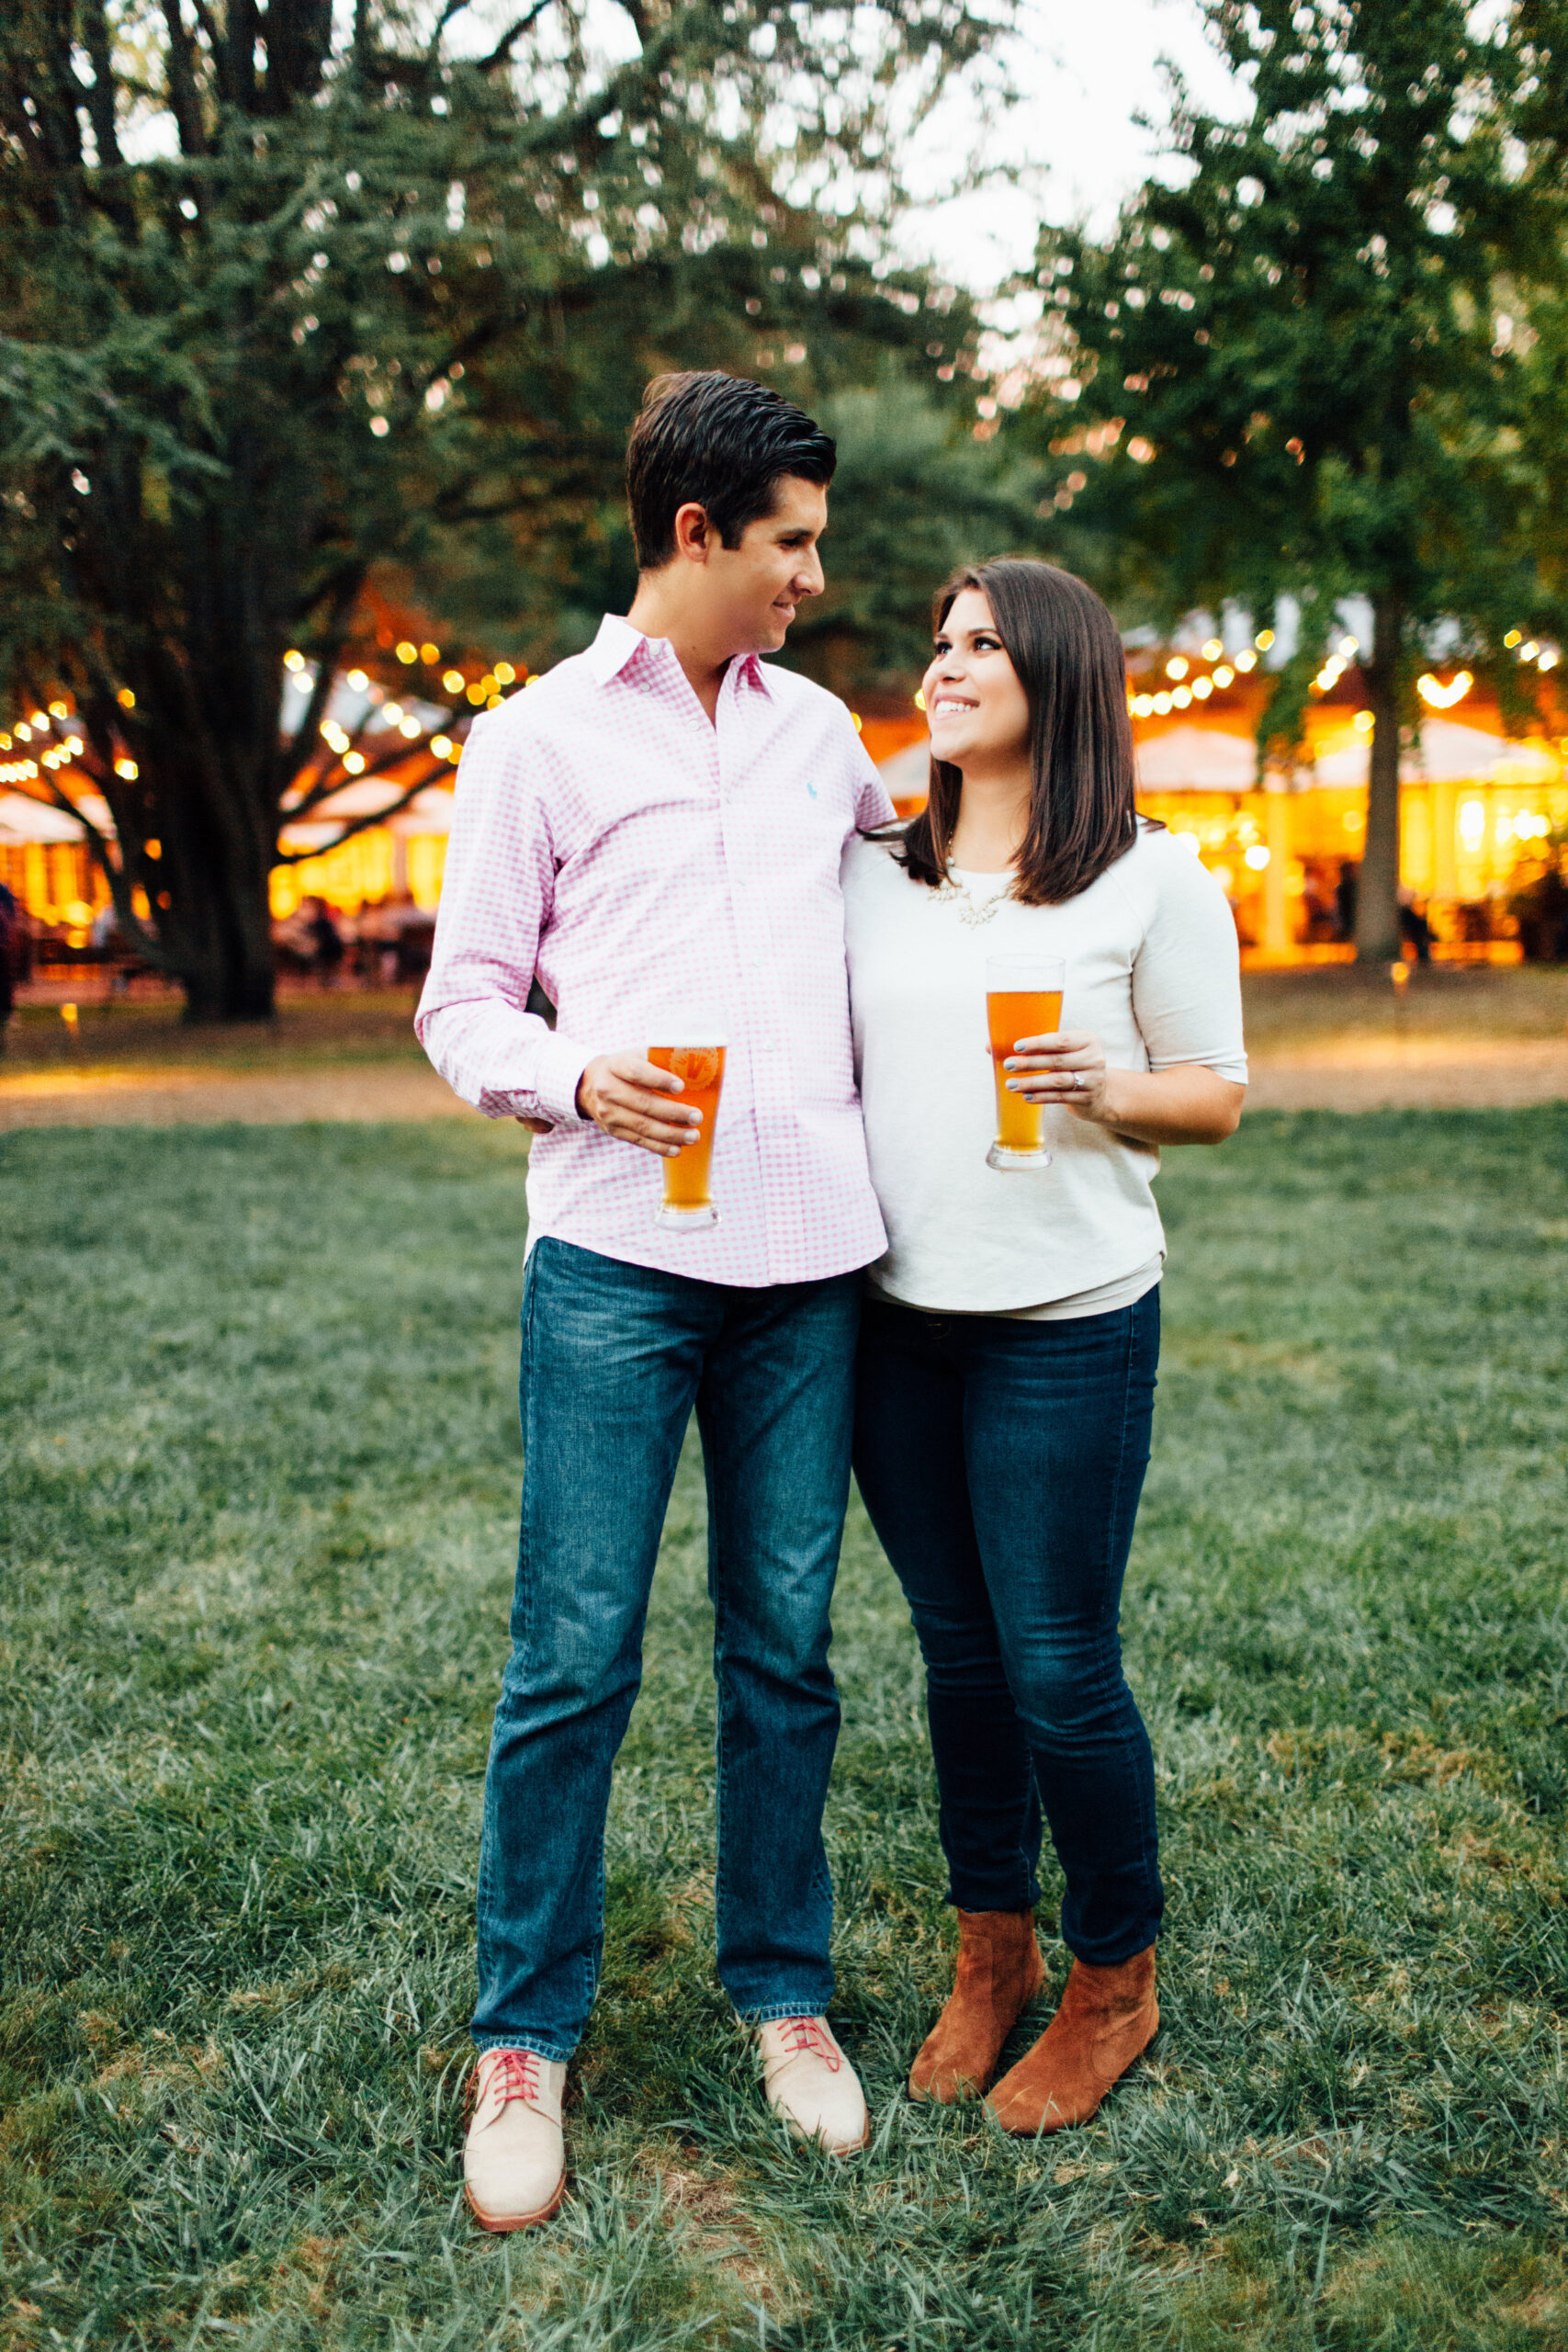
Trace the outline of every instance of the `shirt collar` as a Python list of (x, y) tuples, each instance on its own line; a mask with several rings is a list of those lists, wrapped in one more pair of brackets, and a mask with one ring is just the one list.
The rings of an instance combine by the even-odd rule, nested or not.
[[(589, 655), (596, 682), (604, 686), (620, 674), (644, 648), (651, 660), (675, 659), (667, 640), (649, 639), (623, 616), (605, 614)], [(744, 684), (772, 699), (773, 692), (764, 663), (752, 652), (732, 661), (728, 668), (738, 688)]]

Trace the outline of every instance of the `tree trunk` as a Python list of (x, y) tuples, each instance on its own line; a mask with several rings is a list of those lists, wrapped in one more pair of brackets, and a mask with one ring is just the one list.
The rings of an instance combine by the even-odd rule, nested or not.
[(1404, 614), (1396, 598), (1379, 598), (1374, 606), (1374, 642), (1371, 659), (1361, 666), (1374, 720), (1370, 756), (1366, 830), (1357, 889), (1355, 933), (1356, 960), (1360, 966), (1389, 965), (1399, 957), (1401, 944), (1398, 900), (1400, 831), (1399, 788), (1400, 730), (1399, 678)]
[(171, 944), (179, 956), (178, 976), (186, 994), (185, 1019), (191, 1023), (269, 1021), (275, 1013), (275, 978), (267, 876), (210, 874), (199, 910), (199, 929), (183, 924)]
[(130, 876), (146, 889), (164, 967), (185, 990), (186, 1022), (200, 1023), (268, 1020), (275, 1012), (275, 979), (269, 896), (275, 818), (256, 778), (263, 752), (242, 742), (220, 753), (210, 743), (178, 738), (171, 726), (143, 776), (148, 797), (139, 813), (141, 839), (129, 841), (122, 826), (122, 850), (130, 852)]

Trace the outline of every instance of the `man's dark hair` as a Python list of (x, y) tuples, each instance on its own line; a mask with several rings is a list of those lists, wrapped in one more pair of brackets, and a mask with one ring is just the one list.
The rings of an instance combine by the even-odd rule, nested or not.
[(630, 438), (626, 471), (629, 513), (638, 566), (643, 571), (660, 569), (675, 556), (674, 519), (682, 504), (699, 503), (727, 548), (736, 548), (748, 526), (773, 512), (777, 481), (788, 476), (827, 486), (836, 468), (836, 444), (803, 411), (769, 388), (714, 370), (664, 375), (650, 381)]

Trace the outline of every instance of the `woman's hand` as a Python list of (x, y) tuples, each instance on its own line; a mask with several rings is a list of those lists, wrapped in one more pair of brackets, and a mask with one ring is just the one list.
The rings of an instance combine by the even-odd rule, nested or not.
[(1004, 1064), (1010, 1086), (1027, 1100), (1043, 1106), (1065, 1106), (1083, 1120), (1101, 1125), (1128, 1139), (1153, 1146), (1183, 1143), (1216, 1144), (1235, 1131), (1245, 1096), (1245, 1085), (1224, 1079), (1203, 1064), (1178, 1064), (1155, 1073), (1107, 1068), (1102, 1041), (1093, 1033), (1062, 1031), (1018, 1041)]
[(1014, 1053), (1005, 1059), (1009, 1088), (1032, 1102), (1048, 1106), (1064, 1105), (1084, 1118), (1102, 1123), (1106, 1114), (1108, 1073), (1102, 1042), (1093, 1032), (1061, 1031), (1016, 1041)]

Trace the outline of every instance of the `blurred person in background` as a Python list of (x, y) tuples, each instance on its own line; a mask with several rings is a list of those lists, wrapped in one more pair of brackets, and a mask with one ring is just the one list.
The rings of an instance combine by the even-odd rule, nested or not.
[(1403, 885), (1398, 891), (1398, 916), (1400, 934), (1403, 942), (1415, 946), (1416, 964), (1424, 966), (1430, 964), (1433, 932), (1424, 908), (1418, 904), (1414, 889)]
[(1334, 896), (1337, 935), (1340, 942), (1354, 942), (1358, 902), (1359, 865), (1357, 861), (1346, 860), (1341, 863)]
[(344, 933), (326, 900), (318, 897), (308, 902), (310, 907), (307, 928), (314, 970), (324, 989), (333, 987), (345, 960), (346, 944)]
[(0, 1051), (4, 1048), (10, 1021), (15, 1011), (15, 989), (21, 961), (22, 946), (21, 936), (24, 919), (19, 902), (7, 885), (0, 882)]

